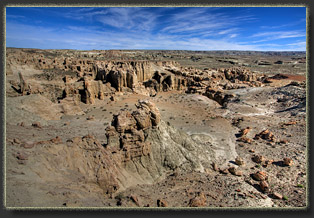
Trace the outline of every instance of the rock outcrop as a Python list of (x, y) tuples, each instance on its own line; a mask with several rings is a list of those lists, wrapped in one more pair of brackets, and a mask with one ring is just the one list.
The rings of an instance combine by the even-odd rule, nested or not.
[[(86, 135), (82, 137), (76, 137), (66, 140), (58, 136), (50, 140), (27, 143), (21, 142), (21, 148), (26, 149), (32, 149), (36, 147), (37, 156), (30, 156), (27, 161), (34, 164), (30, 165), (31, 169), (40, 181), (56, 184), (73, 183), (73, 187), (79, 184), (91, 187), (99, 192), (99, 188), (105, 195), (114, 196), (118, 192), (135, 185), (140, 184), (151, 184), (161, 179), (174, 170), (183, 172), (198, 171), (203, 172), (210, 167), (211, 162), (210, 147), (208, 143), (197, 143), (187, 134), (176, 129), (162, 120), (158, 108), (152, 103), (148, 101), (139, 101), (137, 105), (137, 109), (130, 113), (126, 111), (122, 111), (114, 116), (111, 125), (104, 132), (107, 138), (107, 142), (102, 143), (92, 135)], [(73, 180), (74, 176), (78, 180)], [(38, 167), (39, 162), (42, 166)]]
[(217, 90), (211, 88), (207, 88), (205, 93), (203, 94), (207, 97), (215, 101), (220, 104), (220, 105), (225, 106), (227, 102), (236, 97), (232, 94), (228, 94), (223, 91)]
[(181, 76), (177, 76), (170, 73), (161, 73), (158, 71), (156, 71), (151, 79), (148, 80), (144, 82), (145, 87), (153, 89), (157, 92), (175, 90), (185, 90), (187, 87), (187, 79)]
[(107, 145), (115, 152), (119, 151), (121, 155), (121, 159), (125, 162), (129, 161), (135, 158), (149, 155), (151, 151), (151, 143), (145, 140), (145, 136), (144, 131), (149, 128), (156, 127), (160, 122), (160, 115), (159, 111), (154, 104), (148, 101), (139, 101), (138, 105), (136, 105), (138, 109), (131, 114), (127, 111), (123, 111), (113, 117), (112, 126), (108, 126), (106, 134), (108, 143)]
[(183, 132), (177, 130), (163, 121), (161, 119), (159, 111), (154, 104), (148, 101), (139, 101), (137, 105), (137, 109), (131, 113), (127, 111), (122, 111), (114, 116), (111, 126), (107, 127), (106, 132), (107, 142), (106, 149), (111, 152), (115, 160), (119, 162), (129, 174), (136, 175), (140, 178), (143, 183), (150, 183), (163, 176), (168, 171), (178, 169), (185, 171), (194, 170), (203, 172), (205, 168), (210, 168), (210, 156), (205, 151), (204, 145), (194, 142), (190, 136)]
[(200, 192), (195, 198), (191, 199), (190, 198), (189, 207), (202, 207), (206, 205), (206, 197), (204, 193), (202, 192)]
[(97, 98), (101, 100), (104, 100), (104, 97), (114, 93), (111, 88), (111, 87), (104, 84), (100, 81), (90, 80), (89, 78), (85, 77), (84, 80), (84, 90), (81, 95), (81, 98), (84, 103), (89, 104), (94, 104), (95, 102), (95, 98)]
[[(64, 84), (56, 84), (45, 88), (41, 90), (42, 93), (46, 93), (48, 88), (52, 90), (47, 93), (60, 93), (56, 96), (51, 96), (53, 101), (69, 96), (76, 98), (87, 104), (93, 104), (97, 98), (101, 100), (115, 92), (133, 92), (139, 94), (151, 96), (155, 96), (157, 92), (164, 92), (172, 90), (183, 91), (187, 93), (198, 93), (216, 101), (223, 106), (236, 97), (226, 92), (226, 90), (248, 87), (262, 86), (267, 81), (267, 77), (263, 75), (259, 75), (245, 68), (240, 67), (202, 70), (189, 67), (181, 67), (176, 61), (157, 61), (135, 60), (100, 60), (88, 58), (90, 54), (85, 57), (70, 58), (62, 56), (50, 56), (42, 52), (29, 50), (21, 50), (14, 56), (8, 56), (8, 64), (19, 63), (35, 67), (33, 68), (47, 71), (47, 75), (44, 75), (48, 80), (62, 74), (67, 73), (66, 77), (62, 77)], [(28, 86), (33, 84), (26, 84), (24, 79), (22, 78), (19, 89), (22, 94), (30, 93), (40, 93), (40, 91), (31, 90)]]
[[(198, 158), (193, 159), (192, 156), (198, 152), (196, 148), (199, 147), (189, 136), (176, 130), (161, 120), (160, 113), (154, 104), (148, 101), (139, 101), (137, 105), (137, 109), (131, 113), (127, 111), (123, 111), (114, 116), (112, 123), (112, 125), (107, 128), (106, 133), (108, 143), (107, 146), (117, 154), (121, 154), (121, 159), (125, 162), (142, 157), (147, 156), (148, 160), (147, 161), (158, 168), (165, 167), (166, 162), (171, 169), (174, 169), (184, 163), (191, 166), (189, 167), (203, 169)], [(165, 147), (166, 141), (172, 143), (172, 145)], [(206, 156), (202, 158), (206, 160)]]
[(30, 88), (29, 84), (27, 84), (22, 74), (21, 73), (20, 71), (18, 74), (19, 75), (20, 83), (20, 92), (22, 95), (29, 94), (30, 94)]

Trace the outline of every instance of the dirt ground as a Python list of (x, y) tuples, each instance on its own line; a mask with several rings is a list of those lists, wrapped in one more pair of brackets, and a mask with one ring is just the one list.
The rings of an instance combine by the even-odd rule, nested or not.
[[(117, 92), (113, 102), (108, 95), (102, 100), (96, 99), (95, 104), (89, 105), (81, 102), (71, 109), (72, 113), (64, 114), (63, 110), (58, 102), (53, 102), (43, 95), (15, 95), (8, 82), (17, 77), (7, 75), (6, 118), (6, 193), (6, 207), (158, 207), (189, 207), (194, 204), (204, 207), (277, 207), (289, 208), (294, 207), (302, 208), (307, 206), (307, 157), (306, 115), (306, 87), (300, 83), (305, 81), (305, 75), (290, 74), (281, 79), (271, 79), (272, 83), (263, 87), (252, 87), (227, 91), (237, 96), (237, 100), (229, 102), (225, 107), (201, 94), (189, 94), (179, 91), (158, 92), (154, 97), (126, 92)], [(161, 114), (161, 119), (177, 129), (187, 133), (196, 140), (201, 140), (204, 135), (211, 138), (210, 145), (214, 153), (213, 163), (220, 169), (213, 167), (201, 172), (193, 171), (189, 172), (177, 170), (168, 172), (165, 177), (151, 184), (139, 184), (120, 191), (111, 196), (104, 194), (101, 188), (90, 179), (82, 176), (80, 165), (76, 166), (74, 160), (68, 160), (64, 158), (72, 155), (70, 149), (63, 149), (71, 139), (92, 134), (102, 145), (107, 143), (105, 129), (110, 125), (114, 115), (123, 110), (133, 111), (139, 99), (153, 101)], [(260, 182), (255, 179), (254, 174), (259, 171), (266, 172), (269, 192), (262, 191)], [(274, 141), (255, 136), (268, 129), (274, 137)], [(249, 140), (241, 141), (240, 131), (250, 126), (246, 136)], [(24, 72), (29, 72), (29, 76), (43, 73), (43, 71), (24, 68)], [(239, 176), (223, 170), (234, 167), (243, 173)], [(54, 144), (36, 142), (47, 141), (57, 137), (61, 139), (60, 143)], [(266, 161), (258, 163), (253, 158), (257, 155), (262, 155)], [(284, 164), (284, 158), (289, 158), (294, 162), (289, 166)], [(235, 161), (239, 156), (244, 164), (239, 164)], [(15, 73), (22, 68), (16, 65)]]

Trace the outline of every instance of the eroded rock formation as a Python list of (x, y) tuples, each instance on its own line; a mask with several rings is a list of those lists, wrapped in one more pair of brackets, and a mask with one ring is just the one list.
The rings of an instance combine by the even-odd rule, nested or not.
[(204, 144), (194, 142), (190, 136), (183, 132), (177, 130), (163, 121), (161, 119), (159, 111), (153, 103), (148, 101), (139, 101), (137, 105), (137, 109), (131, 113), (127, 111), (122, 111), (114, 116), (111, 126), (107, 127), (106, 132), (107, 139), (106, 150), (110, 152), (115, 160), (129, 173), (139, 175), (143, 183), (151, 182), (163, 176), (168, 171), (178, 169), (185, 171), (191, 170), (195, 170), (203, 172), (205, 168), (210, 167), (210, 155), (206, 155)]
[[(58, 136), (54, 138), (37, 142), (21, 143), (21, 147), (28, 149), (36, 148), (38, 151), (38, 156), (29, 156), (27, 161), (45, 163), (40, 169), (35, 165), (31, 165), (32, 170), (41, 178), (45, 178), (44, 181), (54, 181), (55, 183), (67, 181), (73, 181), (73, 175), (82, 179), (77, 181), (78, 183), (83, 179), (86, 184), (94, 184), (102, 190), (105, 195), (114, 196), (115, 193), (137, 184), (151, 184), (156, 181), (165, 177), (166, 174), (175, 170), (185, 172), (196, 171), (203, 172), (210, 167), (211, 157), (209, 144), (196, 143), (189, 135), (176, 129), (163, 121), (160, 116), (158, 108), (152, 103), (148, 101), (139, 101), (137, 105), (137, 109), (130, 113), (126, 111), (122, 111), (114, 116), (111, 125), (104, 132), (107, 138), (107, 142), (104, 145), (91, 134), (80, 137), (76, 137), (69, 139), (65, 142)], [(72, 174), (71, 178), (67, 177)]]
[[(266, 76), (262, 75), (258, 75), (245, 68), (240, 67), (202, 70), (189, 67), (181, 67), (176, 61), (150, 61), (136, 60), (138, 61), (95, 60), (87, 58), (71, 58), (60, 56), (52, 57), (41, 54), (26, 55), (26, 52), (20, 51), (18, 55), (8, 57), (8, 64), (14, 63), (27, 64), (37, 69), (49, 71), (43, 76), (49, 80), (58, 76), (59, 72), (66, 72), (70, 75), (62, 76), (63, 83), (58, 83), (53, 86), (40, 88), (43, 93), (47, 89), (54, 89), (49, 93), (59, 93), (57, 96), (51, 96), (53, 101), (70, 96), (80, 100), (87, 104), (93, 104), (97, 98), (103, 100), (106, 96), (111, 95), (115, 92), (132, 92), (145, 95), (153, 96), (157, 93), (173, 90), (183, 91), (187, 93), (196, 93), (204, 95), (218, 102), (219, 104), (224, 105), (235, 96), (225, 93), (226, 90), (248, 87), (262, 86), (264, 82), (268, 81)], [(37, 93), (41, 92), (35, 89), (30, 82), (23, 79), (20, 85), (22, 92)], [(60, 95), (60, 89), (63, 90), (63, 94)]]

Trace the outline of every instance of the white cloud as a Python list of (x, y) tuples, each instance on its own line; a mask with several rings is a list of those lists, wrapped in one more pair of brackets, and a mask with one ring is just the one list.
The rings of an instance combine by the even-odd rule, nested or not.
[[(183, 40), (182, 38), (175, 36), (170, 37), (166, 35), (158, 35), (130, 33), (128, 34), (102, 31), (92, 32), (84, 31), (84, 28), (81, 29), (76, 27), (71, 27), (62, 31), (61, 33), (51, 28), (46, 28), (42, 27), (40, 28), (27, 25), (8, 25), (10, 26), (7, 32), (9, 46), (10, 42), (15, 41), (23, 41), (27, 40), (28, 42), (33, 43), (30, 47), (45, 46), (45, 48), (61, 48), (67, 44), (69, 48), (82, 49), (122, 49), (172, 49), (195, 50), (219, 50), (223, 49), (234, 50), (254, 50), (254, 46), (246, 45), (242, 45), (221, 40), (212, 40), (208, 39), (202, 40), (198, 38), (192, 38)], [(77, 30), (81, 31), (81, 34), (77, 34), (77, 32), (72, 30)], [(21, 34), (22, 31), (25, 34)]]
[[(300, 41), (286, 43), (286, 45), (261, 43), (277, 39), (304, 37), (305, 33), (301, 31), (273, 31), (260, 32), (247, 37), (245, 43), (238, 42), (240, 34), (244, 29), (241, 25), (247, 20), (251, 20), (256, 18), (247, 15), (241, 16), (220, 13), (217, 8), (195, 8), (185, 9), (178, 13), (172, 8), (158, 8), (158, 10), (164, 10), (166, 13), (159, 14), (154, 11), (148, 10), (144, 8), (74, 8), (63, 14), (58, 12), (60, 16), (78, 20), (81, 20), (83, 25), (76, 25), (73, 23), (67, 26), (62, 26), (54, 28), (47, 26), (32, 24), (26, 25), (16, 22), (7, 22), (7, 40), (8, 44), (19, 41), (31, 43), (31, 47), (45, 46), (46, 48), (70, 48), (86, 50), (93, 49), (172, 49), (195, 50), (289, 50), (305, 50), (305, 42)], [(100, 22), (102, 25), (98, 25), (96, 21)]]
[(24, 19), (25, 17), (26, 16), (18, 15), (9, 15), (11, 14), (5, 16), (8, 18), (17, 19)]
[(228, 29), (225, 29), (217, 33), (221, 35), (230, 33), (235, 32), (239, 30), (239, 28), (232, 28)]
[(295, 42), (297, 43), (292, 43), (286, 45), (293, 46), (305, 46), (306, 44), (306, 42)]
[(161, 32), (170, 33), (175, 33), (179, 34), (191, 31), (210, 31), (215, 30), (217, 31), (222, 28), (234, 25), (227, 18), (225, 14), (217, 13), (210, 13), (213, 11), (206, 8), (192, 8), (180, 13), (173, 14), (168, 17), (164, 27), (161, 30)]
[(250, 37), (266, 37), (266, 38), (262, 40), (271, 40), (287, 38), (291, 38), (302, 37), (306, 36), (306, 34), (302, 32), (298, 31), (277, 31), (275, 32), (263, 32), (255, 34), (254, 34)]
[(269, 26), (261, 26), (262, 29), (279, 29), (283, 28), (292, 27), (300, 24), (303, 23), (305, 24), (306, 23), (306, 19), (302, 19), (298, 20), (294, 22), (289, 23), (280, 25), (271, 26), (267, 25)]
[(234, 38), (239, 35), (237, 34), (232, 34), (228, 37), (233, 38)]
[(126, 31), (124, 30), (133, 31), (142, 31), (147, 32), (154, 28), (157, 15), (153, 13), (147, 11), (141, 8), (109, 8), (106, 13), (106, 16), (98, 16), (94, 18), (96, 20), (102, 23), (102, 24), (111, 26), (117, 28), (121, 31)]

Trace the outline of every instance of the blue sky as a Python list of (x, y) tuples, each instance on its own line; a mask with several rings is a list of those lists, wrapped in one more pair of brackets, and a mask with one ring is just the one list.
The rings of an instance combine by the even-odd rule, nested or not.
[(6, 47), (12, 47), (50, 49), (77, 49), (81, 50), (104, 49), (150, 49), (195, 50), (247, 50), (270, 51), (306, 51), (306, 7), (300, 7), (6, 7)]

